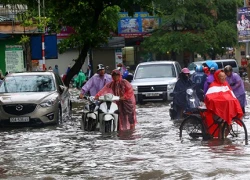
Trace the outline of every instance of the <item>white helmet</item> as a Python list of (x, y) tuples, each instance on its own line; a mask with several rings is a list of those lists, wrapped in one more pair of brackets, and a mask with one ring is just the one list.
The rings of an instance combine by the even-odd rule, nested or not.
[(103, 64), (98, 64), (97, 67), (97, 71), (101, 70), (105, 70), (105, 68)]

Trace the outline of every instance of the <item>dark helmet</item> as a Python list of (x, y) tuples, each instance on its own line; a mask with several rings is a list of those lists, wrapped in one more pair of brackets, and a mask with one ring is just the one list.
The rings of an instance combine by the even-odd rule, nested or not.
[(234, 71), (233, 70), (231, 66), (229, 65), (228, 65), (224, 67), (224, 71), (225, 73), (230, 72)]
[(103, 64), (98, 64), (97, 67), (97, 71), (101, 70), (105, 70), (105, 68)]

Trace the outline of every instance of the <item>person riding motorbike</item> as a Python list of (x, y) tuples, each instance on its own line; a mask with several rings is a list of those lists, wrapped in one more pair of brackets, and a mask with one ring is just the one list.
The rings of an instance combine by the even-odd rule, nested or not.
[(209, 75), (208, 75), (206, 80), (204, 84), (204, 89), (203, 87), (204, 91), (204, 93), (205, 95), (208, 89), (210, 84), (214, 81), (214, 73), (217, 69), (218, 71), (218, 66), (216, 62), (214, 62), (211, 60), (207, 60), (205, 64), (203, 64), (209, 68)]
[(192, 77), (193, 84), (194, 82), (196, 85), (196, 89), (195, 87), (197, 95), (200, 101), (204, 101), (204, 91), (203, 93), (204, 84), (206, 80), (207, 76), (203, 71), (203, 66), (200, 65), (196, 66), (195, 72)]
[(124, 72), (122, 76), (122, 78), (127, 80), (127, 81), (131, 82), (133, 78), (133, 74), (130, 72), (130, 68), (131, 67), (127, 66), (125, 71)]
[(101, 96), (110, 93), (120, 97), (120, 99), (117, 103), (119, 111), (119, 118), (118, 122), (119, 126), (119, 130), (121, 130), (134, 129), (137, 122), (136, 117), (136, 103), (134, 94), (132, 86), (127, 80), (122, 79), (122, 76), (120, 71), (116, 69), (112, 71), (112, 79), (114, 80), (105, 85), (105, 87), (98, 92), (95, 97), (97, 99)]
[(186, 89), (190, 87), (193, 84), (189, 77), (190, 73), (189, 69), (187, 68), (183, 68), (180, 73), (179, 78), (177, 82), (173, 91), (173, 109), (175, 112), (175, 117), (172, 118), (175, 119), (182, 119), (183, 117), (183, 112), (187, 107), (186, 93)]
[(225, 65), (224, 71), (227, 76), (226, 79), (228, 83), (231, 87), (237, 99), (238, 99), (242, 109), (243, 113), (245, 113), (245, 106), (247, 102), (246, 98), (245, 87), (244, 89), (244, 84), (241, 78), (237, 73), (233, 72), (232, 66), (228, 65), (226, 67)]
[(97, 69), (97, 73), (90, 78), (82, 88), (79, 97), (81, 99), (83, 98), (85, 93), (87, 93), (89, 91), (91, 96), (95, 96), (97, 92), (98, 92), (107, 84), (112, 81), (112, 79), (111, 75), (105, 73), (105, 68), (103, 64), (98, 64)]

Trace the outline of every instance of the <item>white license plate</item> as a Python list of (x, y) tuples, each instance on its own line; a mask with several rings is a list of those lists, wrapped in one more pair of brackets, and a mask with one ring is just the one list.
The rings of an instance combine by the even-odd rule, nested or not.
[(29, 122), (29, 117), (11, 117), (10, 120), (10, 122)]
[(146, 93), (145, 96), (149, 97), (156, 96), (160, 96), (160, 93)]

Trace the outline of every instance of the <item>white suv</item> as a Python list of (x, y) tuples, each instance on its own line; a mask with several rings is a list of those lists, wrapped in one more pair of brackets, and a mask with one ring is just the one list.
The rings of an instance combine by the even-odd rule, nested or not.
[(178, 79), (179, 74), (181, 71), (181, 67), (179, 63), (175, 61), (155, 61), (151, 62), (147, 62), (138, 64), (135, 71), (134, 75), (133, 80), (131, 83), (133, 87), (134, 93), (136, 97), (137, 102), (141, 103), (143, 101), (153, 101), (164, 100), (162, 101), (172, 100), (172, 97), (170, 97), (170, 93), (172, 93), (176, 83)]

